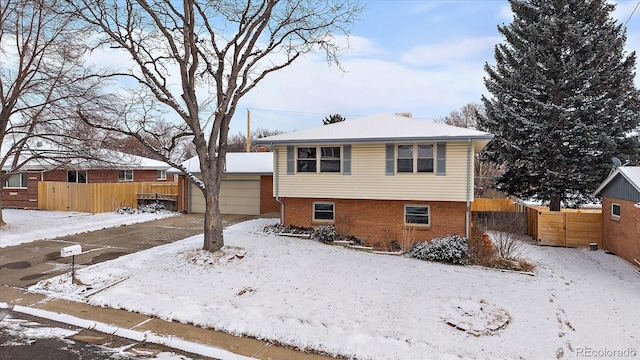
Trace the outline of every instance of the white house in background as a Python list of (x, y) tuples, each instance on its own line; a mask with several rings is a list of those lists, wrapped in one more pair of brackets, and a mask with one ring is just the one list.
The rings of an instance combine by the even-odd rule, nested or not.
[[(258, 215), (271, 212), (277, 212), (280, 208), (273, 195), (272, 189), (273, 185), (273, 161), (272, 154), (268, 152), (255, 152), (251, 153), (227, 153), (225, 170), (222, 181), (219, 198), (219, 206), (222, 214), (235, 214)], [(205, 201), (201, 190), (187, 178), (184, 174), (180, 174), (178, 181), (179, 193), (178, 210), (193, 213), (205, 213)], [(181, 163), (187, 170), (198, 177), (202, 176), (198, 157), (193, 157)], [(174, 168), (168, 172), (178, 172)]]

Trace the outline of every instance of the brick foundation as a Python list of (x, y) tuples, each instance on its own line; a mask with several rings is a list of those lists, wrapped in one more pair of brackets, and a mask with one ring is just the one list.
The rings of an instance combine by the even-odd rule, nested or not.
[(404, 205), (420, 205), (424, 204), (430, 206), (430, 226), (426, 227), (415, 226), (415, 241), (424, 241), (451, 234), (465, 235), (465, 216), (466, 204), (462, 202), (436, 202), (414, 201), (338, 199), (283, 198), (285, 205), (285, 213), (284, 224), (307, 227), (314, 227), (323, 223), (313, 221), (313, 202), (334, 202), (335, 219), (333, 223), (340, 235), (352, 235), (366, 240), (367, 244), (383, 249), (387, 247), (392, 240), (401, 241), (403, 236), (404, 222)]
[(275, 199), (273, 192), (273, 175), (264, 175), (260, 177), (260, 214), (275, 212), (280, 213), (280, 205)]
[[(633, 264), (639, 266), (633, 259), (640, 261), (640, 239), (638, 236), (640, 229), (640, 209), (635, 207), (633, 202), (604, 197), (602, 206), (603, 234), (603, 248), (612, 252)], [(611, 215), (611, 205), (613, 201), (621, 206), (619, 219), (614, 219)]]

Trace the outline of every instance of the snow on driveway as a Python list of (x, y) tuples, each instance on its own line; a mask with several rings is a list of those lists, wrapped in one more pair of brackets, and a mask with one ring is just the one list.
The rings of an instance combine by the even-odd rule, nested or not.
[[(225, 229), (225, 243), (231, 247), (221, 259), (214, 261), (201, 251), (202, 235), (84, 268), (77, 272), (77, 277), (92, 289), (71, 285), (68, 274), (40, 282), (30, 290), (97, 305), (125, 309), (162, 318), (279, 342), (300, 348), (361, 359), (542, 359), (567, 358), (624, 351), (638, 355), (640, 348), (640, 305), (640, 275), (636, 268), (617, 257), (602, 251), (526, 246), (527, 256), (538, 264), (535, 276), (475, 267), (459, 267), (399, 257), (364, 253), (311, 241), (264, 234), (260, 229), (272, 220), (260, 219), (235, 225)], [(490, 334), (475, 336), (445, 324), (462, 303), (506, 311), (512, 320), (507, 326)]]
[(91, 213), (55, 211), (26, 210), (17, 209), (2, 209), (3, 219), (7, 224), (0, 228), (0, 248), (17, 245), (34, 241), (71, 235), (113, 227), (149, 221), (179, 215), (179, 213), (166, 211), (150, 213), (122, 214), (115, 212), (91, 214)]

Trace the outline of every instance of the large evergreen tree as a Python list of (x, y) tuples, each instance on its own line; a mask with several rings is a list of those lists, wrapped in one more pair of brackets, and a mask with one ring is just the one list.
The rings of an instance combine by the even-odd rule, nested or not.
[(559, 210), (561, 201), (571, 205), (579, 205), (591, 199), (590, 194), (608, 174), (611, 168), (611, 156), (633, 161), (638, 159), (638, 143), (632, 135), (637, 126), (640, 114), (639, 93), (634, 84), (636, 54), (625, 52), (626, 30), (610, 16), (615, 7), (603, 0), (510, 0), (514, 18), (513, 23), (497, 27), (506, 40), (495, 48), (495, 65), (485, 64), (486, 73), (485, 84), (492, 96), (482, 98), (487, 114), (478, 119), (479, 128), (497, 135), (484, 152), (490, 160), (505, 165), (506, 171), (498, 180), (498, 188), (510, 194), (549, 202), (552, 210)]

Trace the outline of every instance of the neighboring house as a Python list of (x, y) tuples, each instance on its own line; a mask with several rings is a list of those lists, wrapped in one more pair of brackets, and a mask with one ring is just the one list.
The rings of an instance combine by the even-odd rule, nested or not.
[[(253, 152), (249, 153), (227, 153), (225, 171), (223, 175), (219, 196), (219, 208), (222, 214), (234, 214), (257, 215), (272, 212), (278, 212), (280, 208), (273, 195), (273, 158), (271, 153), (265, 152)], [(194, 184), (187, 180), (186, 175), (180, 175), (178, 182), (179, 193), (178, 202), (178, 210), (193, 213), (204, 213), (206, 208), (204, 197), (201, 190)], [(199, 161), (198, 157), (194, 157), (181, 163), (186, 169), (197, 177), (201, 176)], [(173, 168), (170, 172), (177, 171)]]
[(368, 244), (384, 248), (393, 240), (399, 241), (410, 236), (418, 241), (455, 233), (468, 236), (470, 225), (470, 204), (474, 198), (474, 156), (494, 137), (489, 133), (414, 119), (407, 115), (380, 114), (332, 124), (310, 129), (258, 139), (256, 143), (272, 145), (274, 152), (274, 195), (282, 204), (282, 224), (308, 227), (334, 223), (339, 232), (367, 239)]
[[(99, 153), (104, 157), (104, 160), (69, 159), (65, 164), (56, 163), (42, 159), (34, 159), (22, 166), (19, 173), (13, 175), (3, 184), (2, 199), (2, 207), (25, 208), (38, 209), (38, 181), (81, 183), (145, 182), (167, 182), (167, 175), (166, 171), (171, 166), (161, 161), (109, 150), (105, 150)], [(3, 173), (9, 168), (2, 168)], [(173, 181), (172, 177), (169, 181)]]
[(611, 175), (597, 188), (593, 195), (602, 197), (602, 244), (605, 249), (621, 257), (637, 266), (640, 266), (640, 240), (638, 236), (640, 229), (640, 167), (622, 166), (614, 170)]

